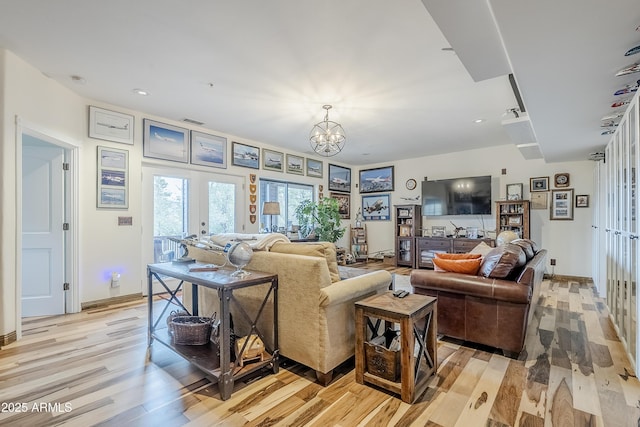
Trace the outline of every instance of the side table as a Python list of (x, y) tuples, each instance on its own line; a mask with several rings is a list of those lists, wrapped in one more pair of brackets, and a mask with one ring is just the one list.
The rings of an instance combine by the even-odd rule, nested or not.
[[(361, 384), (369, 383), (400, 395), (403, 402), (412, 403), (426, 388), (431, 376), (437, 369), (437, 298), (422, 295), (410, 294), (404, 298), (394, 297), (392, 290), (355, 303), (356, 339), (355, 355), (356, 369), (356, 381)], [(399, 323), (400, 329), (400, 368), (399, 383), (375, 374), (368, 369), (365, 351), (365, 339), (372, 339), (380, 336), (380, 321), (385, 320), (385, 330)]]

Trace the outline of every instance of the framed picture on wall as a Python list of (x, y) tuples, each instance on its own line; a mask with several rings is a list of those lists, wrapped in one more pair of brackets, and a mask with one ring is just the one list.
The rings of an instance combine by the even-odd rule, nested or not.
[(134, 116), (122, 113), (104, 109), (93, 106), (89, 106), (89, 137), (132, 145), (134, 144)]
[(589, 195), (576, 195), (575, 198), (575, 206), (578, 208), (584, 208), (589, 207)]
[(97, 208), (124, 209), (128, 209), (128, 189), (129, 185), (128, 166), (128, 151), (98, 146), (97, 165)]
[(260, 152), (259, 148), (233, 141), (232, 144), (233, 158), (232, 163), (234, 166), (249, 167), (247, 168), (259, 169)]
[(188, 163), (189, 159), (189, 131), (183, 128), (162, 123), (147, 119), (144, 119), (143, 146), (143, 155), (146, 157), (179, 162), (184, 163)]
[(390, 203), (390, 194), (381, 194), (365, 196), (362, 196), (362, 213), (365, 221), (380, 220), (390, 220), (391, 216)]
[(221, 168), (227, 168), (227, 139), (223, 137), (208, 134), (191, 130), (191, 164)]
[(271, 150), (262, 148), (263, 162), (262, 166), (264, 170), (268, 170), (272, 171), (283, 172), (284, 154), (281, 152)]
[(289, 154), (288, 153), (286, 157), (287, 161), (287, 173), (299, 175), (304, 175), (304, 157)]
[(323, 177), (323, 162), (314, 159), (308, 158), (306, 160), (307, 176), (321, 178)]
[(548, 191), (549, 189), (549, 178), (548, 176), (546, 177), (538, 177), (530, 178), (530, 192), (537, 192)]
[(550, 220), (573, 220), (573, 207), (574, 189), (564, 189), (562, 190), (552, 190), (551, 195), (551, 203)]
[(339, 214), (342, 219), (350, 219), (350, 194), (338, 193), (330, 192), (329, 197), (337, 200), (339, 205)]
[(548, 209), (548, 192), (534, 192), (530, 194), (531, 205), (531, 209)]
[(361, 170), (359, 182), (360, 193), (367, 193), (389, 191), (394, 191), (394, 166), (389, 166), (380, 168)]
[(329, 190), (331, 191), (350, 192), (351, 186), (351, 169), (337, 165), (329, 164)]

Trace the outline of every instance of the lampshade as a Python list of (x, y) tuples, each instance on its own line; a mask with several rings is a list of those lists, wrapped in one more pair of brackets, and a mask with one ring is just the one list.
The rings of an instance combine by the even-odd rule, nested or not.
[(279, 202), (264, 202), (262, 212), (263, 215), (280, 215), (280, 207)]
[(326, 111), (324, 120), (314, 125), (310, 134), (310, 143), (313, 150), (322, 156), (329, 157), (336, 155), (344, 148), (346, 138), (344, 130), (341, 125), (328, 119), (329, 110), (333, 107), (330, 105), (324, 105), (323, 107)]

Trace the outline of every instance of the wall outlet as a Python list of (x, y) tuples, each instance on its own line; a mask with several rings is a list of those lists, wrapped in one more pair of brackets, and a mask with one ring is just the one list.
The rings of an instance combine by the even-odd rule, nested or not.
[(551, 266), (555, 266), (556, 264), (556, 259), (550, 259), (550, 264)]
[(119, 282), (120, 278), (120, 274), (116, 272), (112, 272), (111, 277), (111, 287), (114, 288), (115, 288), (120, 286)]

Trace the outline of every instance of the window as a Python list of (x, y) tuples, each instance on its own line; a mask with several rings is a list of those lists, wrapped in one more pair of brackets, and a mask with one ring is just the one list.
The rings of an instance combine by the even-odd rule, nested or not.
[[(281, 228), (287, 229), (290, 225), (297, 224), (295, 212), (296, 207), (304, 200), (314, 200), (314, 190), (312, 185), (260, 179), (260, 204), (259, 204), (261, 219), (260, 230), (263, 230), (271, 225)], [(280, 205), (280, 215), (262, 215), (262, 207), (264, 202), (277, 201)]]

